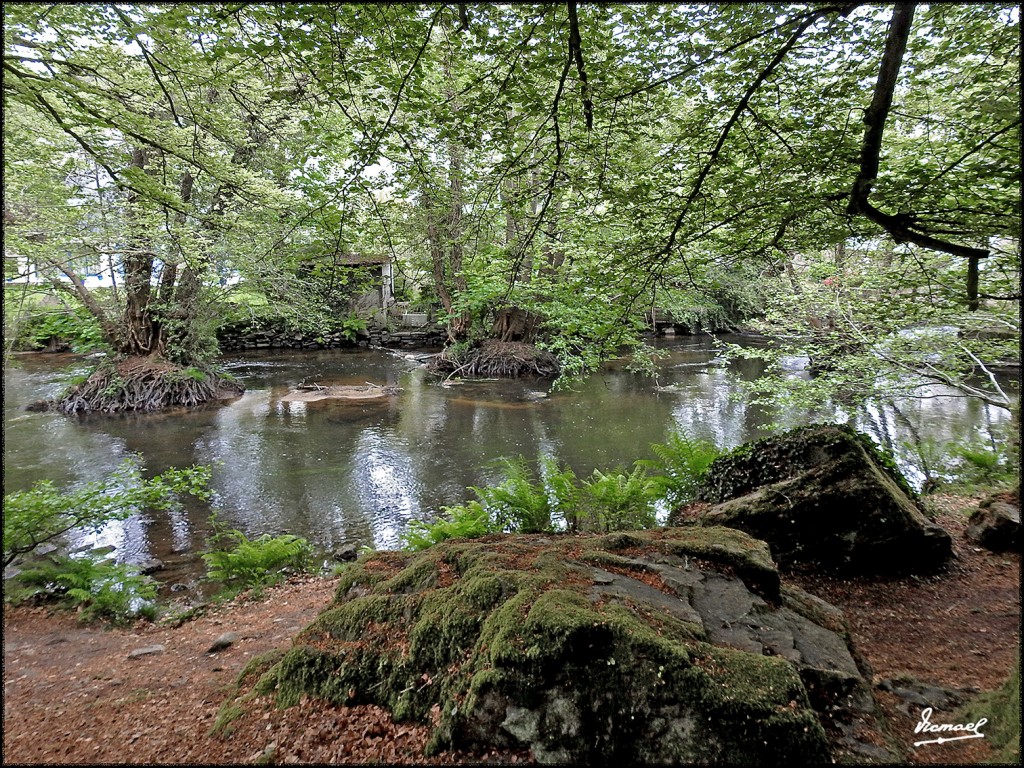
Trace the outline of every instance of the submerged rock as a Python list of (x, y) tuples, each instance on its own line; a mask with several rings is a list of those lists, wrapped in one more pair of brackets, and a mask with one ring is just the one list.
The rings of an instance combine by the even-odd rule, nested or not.
[(326, 400), (363, 403), (367, 401), (379, 400), (385, 400), (395, 395), (400, 391), (398, 387), (368, 383), (364, 385), (331, 385), (325, 386), (316, 384), (301, 386), (296, 390), (292, 391), (281, 397), (281, 402), (299, 402), (308, 403)]
[(470, 541), (447, 541), (421, 553), (379, 552), (351, 564), (342, 574), (334, 602), (295, 639), (294, 647), (281, 658), (253, 665), (247, 679), (259, 693), (273, 694), (281, 705), (293, 705), (305, 694), (347, 705), (374, 703), (390, 709), (394, 718), (433, 722), (435, 732), (427, 752), (445, 748), (529, 748), (539, 763), (627, 763), (803, 764), (862, 759), (872, 748), (850, 736), (857, 726), (876, 730), (874, 704), (839, 611), (800, 590), (782, 584), (765, 544), (726, 527), (584, 536), (493, 536)]
[(864, 574), (891, 574), (932, 571), (944, 565), (952, 554), (952, 540), (946, 531), (926, 518), (914, 499), (915, 494), (893, 464), (878, 452), (867, 438), (844, 426), (816, 425), (749, 443), (713, 461), (699, 490), (701, 499), (714, 505), (695, 514), (678, 512), (671, 517), (674, 523), (724, 525), (739, 529), (767, 542), (778, 564), (787, 567), (808, 565), (834, 572)]

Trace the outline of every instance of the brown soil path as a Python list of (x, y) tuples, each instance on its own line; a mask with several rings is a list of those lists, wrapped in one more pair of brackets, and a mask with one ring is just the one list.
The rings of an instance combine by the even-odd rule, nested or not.
[[(233, 723), (236, 727), (228, 737), (208, 735), (218, 711), (238, 673), (251, 657), (268, 650), (288, 647), (292, 636), (318, 614), (331, 599), (336, 579), (304, 578), (268, 590), (260, 601), (237, 599), (177, 628), (142, 623), (120, 631), (80, 625), (73, 614), (51, 613), (45, 608), (4, 608), (4, 687), (3, 764), (47, 763), (238, 764), (270, 758), (275, 762), (385, 764), (524, 762), (528, 755), (509, 753), (478, 755), (447, 753), (427, 761), (421, 753), (428, 734), (425, 726), (391, 723), (386, 712), (374, 707), (336, 708), (310, 700), (282, 713), (264, 702)], [(959, 561), (941, 576), (885, 582), (843, 581), (804, 576), (793, 580), (843, 609), (850, 622), (855, 642), (872, 666), (877, 680), (907, 675), (945, 687), (991, 690), (1001, 683), (1019, 650), (1020, 602), (1020, 556), (988, 554), (963, 540), (963, 501), (939, 498), (931, 502), (949, 509), (936, 519), (954, 536)], [(911, 763), (978, 763), (990, 754), (982, 738), (910, 751)], [(890, 718), (891, 737), (909, 748), (921, 710), (881, 690), (876, 695)], [(214, 640), (230, 630), (242, 637), (224, 651), (207, 653)], [(164, 651), (130, 658), (132, 650), (161, 645)], [(933, 722), (947, 722), (937, 710)]]

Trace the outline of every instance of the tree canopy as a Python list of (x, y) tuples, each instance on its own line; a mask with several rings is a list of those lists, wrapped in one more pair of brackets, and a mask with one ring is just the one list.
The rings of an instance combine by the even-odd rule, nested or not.
[[(786, 323), (807, 344), (822, 344), (821, 321), (830, 323), (826, 348), (839, 363), (855, 337), (879, 339), (916, 324), (1019, 328), (1020, 130), (1019, 8), (1012, 4), (585, 4), (569, 3), (464, 4), (5, 4), (5, 215), (8, 254), (20, 254), (78, 296), (100, 320), (116, 350), (129, 354), (165, 354), (186, 364), (212, 352), (205, 324), (229, 274), (277, 302), (314, 304), (322, 294), (302, 288), (301, 260), (332, 269), (347, 251), (386, 252), (444, 314), (452, 343), (487, 336), (502, 311), (526, 312), (534, 341), (559, 355), (569, 372), (589, 370), (624, 345), (638, 346), (654, 307), (711, 331), (794, 304)], [(119, 290), (99, 296), (81, 283), (82, 258), (107, 253), (119, 262)], [(984, 367), (1007, 349), (988, 350), (965, 338), (953, 366)], [(897, 355), (919, 373), (923, 346)], [(831, 309), (818, 307), (821, 280), (830, 280)], [(877, 297), (900, 296), (882, 323)]]

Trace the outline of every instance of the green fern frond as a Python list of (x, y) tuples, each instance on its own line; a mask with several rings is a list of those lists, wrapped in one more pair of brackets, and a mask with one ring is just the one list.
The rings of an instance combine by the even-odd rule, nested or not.
[(257, 589), (279, 581), (286, 569), (305, 570), (313, 550), (307, 539), (290, 534), (275, 536), (264, 534), (253, 540), (248, 539), (242, 532), (235, 529), (226, 529), (213, 519), (215, 533), (210, 539), (218, 546), (201, 555), (207, 567), (206, 580), (223, 583), (227, 592), (236, 592), (250, 588)]
[(666, 444), (651, 444), (651, 449), (657, 459), (636, 461), (636, 466), (650, 470), (653, 474), (651, 479), (656, 485), (658, 494), (672, 506), (679, 506), (693, 501), (696, 497), (701, 479), (711, 464), (720, 454), (719, 449), (709, 441), (691, 438), (680, 431), (674, 431), (669, 434)]

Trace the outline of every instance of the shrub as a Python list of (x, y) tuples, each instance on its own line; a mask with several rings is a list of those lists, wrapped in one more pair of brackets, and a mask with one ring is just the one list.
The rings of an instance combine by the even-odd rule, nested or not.
[(105, 348), (102, 330), (93, 315), (82, 306), (72, 308), (43, 310), (38, 308), (33, 309), (18, 330), (14, 343), (16, 348), (28, 350), (41, 350), (51, 345), (55, 339), (66, 344), (75, 353), (85, 353)]
[(928, 494), (945, 488), (957, 492), (972, 492), (982, 488), (987, 489), (1012, 486), (1017, 478), (1018, 464), (1016, 451), (1006, 449), (1011, 444), (1009, 439), (1000, 446), (995, 437), (985, 440), (976, 435), (959, 443), (943, 443), (929, 437), (907, 440), (900, 443), (912, 467), (921, 477), (921, 493)]
[(224, 595), (230, 596), (250, 588), (259, 593), (263, 587), (279, 582), (289, 570), (301, 571), (308, 569), (312, 548), (308, 540), (291, 534), (273, 536), (265, 533), (252, 541), (237, 529), (228, 529), (219, 523), (215, 515), (211, 518), (214, 528), (214, 535), (210, 538), (214, 547), (201, 556), (207, 566), (206, 580), (222, 583)]
[(409, 527), (402, 535), (401, 540), (405, 549), (416, 551), (426, 549), (442, 541), (453, 538), (475, 538), (497, 531), (486, 509), (478, 501), (470, 501), (466, 504), (442, 508), (445, 517), (429, 524), (419, 520), (412, 520)]
[(137, 565), (117, 564), (96, 551), (77, 557), (58, 557), (46, 562), (34, 565), (19, 573), (14, 579), (15, 585), (8, 589), (7, 600), (16, 604), (29, 599), (56, 600), (72, 608), (77, 608), (83, 621), (101, 619), (120, 624), (142, 617), (152, 620), (156, 615), (157, 584), (154, 580), (142, 574)]
[(420, 550), (450, 538), (471, 538), (493, 533), (529, 533), (586, 530), (609, 531), (652, 527), (656, 522), (654, 505), (657, 497), (657, 487), (640, 467), (631, 473), (615, 472), (605, 474), (596, 469), (591, 477), (581, 483), (571, 469), (562, 467), (553, 459), (541, 458), (536, 477), (523, 458), (513, 460), (502, 460), (506, 479), (494, 486), (470, 488), (478, 498), (461, 505), (443, 508), (444, 517), (432, 523), (414, 520), (402, 538), (405, 549)]
[(580, 509), (577, 524), (580, 528), (604, 532), (624, 530), (633, 530), (650, 528), (656, 526), (655, 501), (658, 495), (658, 485), (647, 475), (642, 467), (636, 467), (630, 474), (620, 471), (607, 474), (595, 469), (591, 477), (582, 484)]
[(981, 485), (986, 486), (1011, 484), (1016, 475), (1016, 465), (1008, 452), (1000, 451), (994, 446), (987, 445), (979, 441), (955, 446), (952, 450), (952, 456), (960, 461), (955, 482), (960, 485), (969, 486)]
[(496, 486), (471, 489), (477, 496), (482, 507), (489, 515), (493, 525), (499, 531), (531, 533), (552, 530), (552, 507), (549, 495), (542, 482), (535, 481), (524, 459), (521, 457), (515, 460), (503, 460), (505, 480)]
[(365, 319), (354, 315), (350, 315), (341, 321), (339, 329), (342, 336), (348, 341), (353, 342), (357, 341), (360, 332), (366, 331), (367, 323)]
[(654, 474), (650, 481), (655, 485), (657, 495), (661, 496), (671, 507), (677, 507), (691, 502), (695, 499), (700, 479), (714, 460), (722, 453), (714, 444), (708, 441), (690, 438), (680, 431), (671, 431), (665, 444), (653, 444), (651, 448), (657, 459), (636, 461), (636, 465), (651, 470)]
[(61, 491), (49, 480), (39, 481), (28, 490), (5, 495), (3, 521), (3, 564), (7, 566), (36, 549), (40, 544), (53, 540), (74, 529), (97, 532), (111, 521), (124, 519), (143, 509), (165, 509), (178, 503), (178, 495), (186, 493), (206, 500), (212, 495), (209, 489), (210, 468), (201, 466), (182, 469), (172, 468), (149, 480), (142, 480), (137, 461), (128, 458), (106, 480), (88, 483), (74, 490)]

